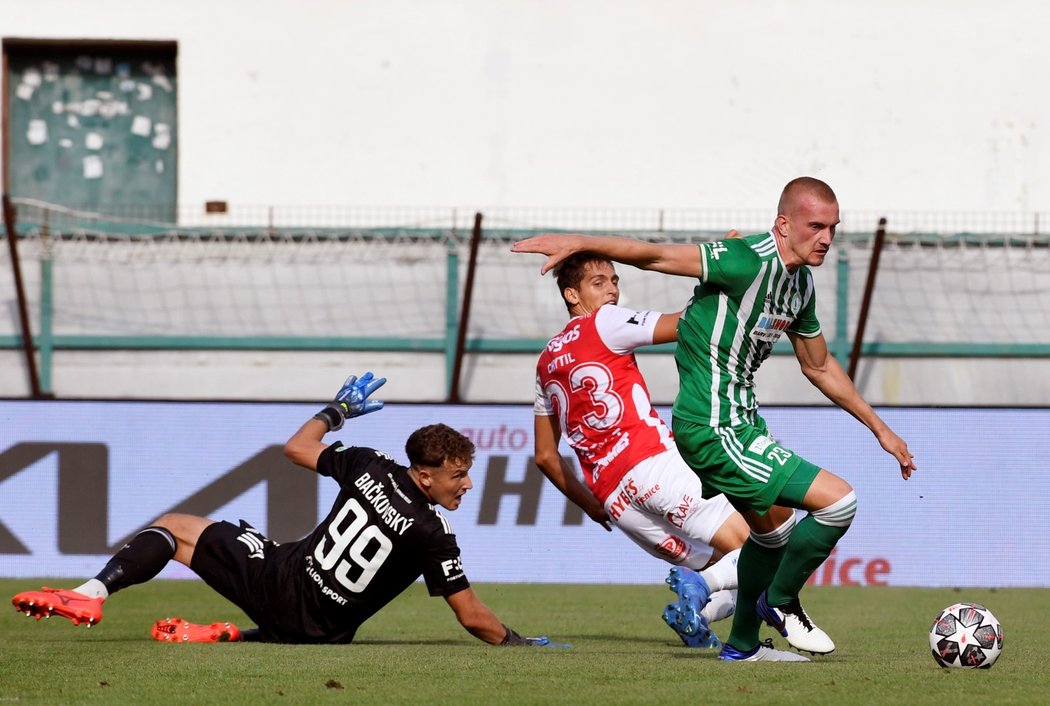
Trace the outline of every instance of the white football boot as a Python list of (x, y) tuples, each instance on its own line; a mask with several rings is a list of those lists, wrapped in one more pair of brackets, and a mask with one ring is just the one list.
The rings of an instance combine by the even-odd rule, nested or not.
[(835, 650), (835, 644), (823, 630), (816, 626), (802, 607), (797, 597), (785, 605), (773, 607), (767, 603), (764, 591), (757, 602), (757, 608), (760, 618), (783, 635), (790, 645), (796, 649), (814, 654), (826, 654)]
[(779, 650), (772, 648), (772, 639), (768, 639), (751, 650), (746, 652), (740, 651), (728, 644), (724, 645), (719, 655), (719, 659), (723, 661), (745, 661), (749, 662), (766, 661), (797, 662), (810, 662), (809, 658), (795, 653)]

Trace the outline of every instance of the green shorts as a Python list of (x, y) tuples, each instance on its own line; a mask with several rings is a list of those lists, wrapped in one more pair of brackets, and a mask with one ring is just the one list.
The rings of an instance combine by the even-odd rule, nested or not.
[(671, 422), (677, 446), (684, 460), (701, 477), (706, 498), (722, 492), (738, 510), (751, 509), (763, 516), (775, 503), (790, 480), (796, 487), (801, 481), (807, 489), (821, 469), (777, 443), (769, 434), (764, 424), (757, 426), (746, 424), (729, 427), (711, 427), (675, 417)]

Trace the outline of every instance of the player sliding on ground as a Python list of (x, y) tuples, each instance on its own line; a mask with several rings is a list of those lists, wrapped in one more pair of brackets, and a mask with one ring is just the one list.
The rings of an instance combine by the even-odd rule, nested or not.
[(255, 640), (288, 643), (351, 643), (360, 625), (422, 576), (432, 596), (443, 596), (463, 627), (478, 639), (494, 645), (557, 646), (545, 637), (527, 638), (506, 627), (474, 593), (463, 571), (458, 547), (450, 525), (435, 506), (455, 511), (472, 485), (468, 472), (473, 462), (474, 446), (464, 435), (440, 423), (413, 431), (406, 443), (407, 469), (375, 449), (322, 443), (325, 434), (342, 428), (344, 420), (381, 409), (383, 402), (367, 398), (386, 381), (367, 373), (359, 379), (351, 375), (331, 403), (309, 420), (286, 442), (285, 453), (293, 462), (333, 479), (341, 486), (336, 501), (322, 523), (302, 540), (278, 545), (242, 521), (240, 526), (182, 514), (167, 514), (136, 535), (106, 565), (97, 576), (72, 590), (47, 589), (20, 593), (12, 598), (16, 609), (36, 618), (57, 615), (90, 626), (102, 620), (102, 605), (115, 591), (153, 579), (172, 558), (194, 570), (208, 585), (243, 610), (259, 627), (243, 631), (228, 623), (197, 625), (175, 618), (158, 621), (152, 630), (155, 639), (169, 641)]
[[(799, 592), (813, 571), (825, 560), (853, 521), (857, 499), (851, 486), (842, 478), (805, 460), (778, 444), (767, 431), (754, 391), (754, 374), (783, 332), (787, 332), (804, 375), (833, 402), (869, 427), (882, 447), (897, 460), (903, 479), (909, 478), (916, 466), (905, 442), (884, 423), (864, 399), (829, 351), (817, 320), (813, 280), (808, 268), (824, 263), (840, 219), (837, 198), (827, 183), (805, 176), (789, 182), (782, 192), (773, 229), (766, 233), (698, 245), (656, 244), (626, 238), (546, 235), (515, 243), (514, 251), (547, 254), (543, 274), (577, 252), (590, 251), (636, 267), (700, 279), (678, 325), (678, 344), (675, 356), (681, 380), (674, 406), (672, 427), (676, 445), (690, 468), (702, 478), (705, 498), (723, 492), (751, 528), (738, 560), (739, 590), (732, 628), (719, 657), (728, 661), (797, 660), (801, 657), (759, 642), (762, 620), (787, 637), (791, 623), (810, 623), (799, 602)], [(796, 525), (793, 508), (805, 509), (809, 514)]]

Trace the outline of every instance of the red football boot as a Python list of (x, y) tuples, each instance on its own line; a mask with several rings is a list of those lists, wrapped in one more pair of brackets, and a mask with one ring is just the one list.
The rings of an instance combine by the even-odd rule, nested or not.
[(75, 625), (86, 624), (88, 628), (101, 621), (103, 597), (92, 598), (76, 591), (43, 587), (41, 591), (25, 591), (14, 596), (12, 602), (17, 610), (37, 619), (58, 615), (72, 621)]
[(229, 622), (215, 622), (209, 625), (194, 624), (177, 617), (172, 617), (159, 620), (151, 628), (151, 636), (156, 640), (166, 642), (221, 642), (240, 641), (241, 633), (237, 627)]

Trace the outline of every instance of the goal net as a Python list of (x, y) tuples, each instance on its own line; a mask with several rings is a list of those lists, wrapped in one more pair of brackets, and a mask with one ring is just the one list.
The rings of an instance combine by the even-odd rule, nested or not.
[[(1009, 354), (1031, 344), (1050, 346), (1050, 235), (1024, 230), (1032, 224), (994, 222), (985, 224), (986, 232), (951, 230), (953, 222), (922, 216), (896, 214), (897, 229), (891, 221), (881, 254), (865, 334), (865, 343), (894, 344), (893, 351), (921, 355), (956, 346), (955, 353), (982, 355), (993, 353)], [(565, 324), (567, 314), (551, 275), (538, 279), (543, 256), (513, 254), (508, 251), (513, 240), (550, 229), (511, 219), (493, 226), (488, 218), (490, 239), (479, 253), (479, 289), (492, 295), (474, 299), (480, 315), (474, 325), (489, 327), (480, 333), (491, 336), (548, 338)], [(848, 215), (823, 266), (812, 269), (818, 294), (817, 311), (826, 339), (852, 339), (856, 330), (873, 249), (877, 214)], [(768, 214), (689, 212), (676, 214), (674, 230), (598, 227), (598, 232), (663, 242), (697, 243), (722, 238), (731, 226), (745, 233), (765, 232), (773, 220)], [(622, 305), (668, 312), (682, 309), (692, 295), (694, 281), (620, 266)], [(838, 310), (845, 303), (845, 318)]]
[[(177, 339), (180, 347), (213, 346), (232, 341), (239, 347), (355, 347), (400, 350), (447, 350), (461, 314), (470, 248), (472, 213), (431, 209), (347, 212), (310, 226), (308, 217), (271, 217), (252, 225), (177, 225), (97, 215), (37, 202), (16, 199), (20, 257), (34, 335), (45, 321), (52, 337), (99, 346), (119, 340), (121, 347), (160, 347)], [(1000, 352), (1050, 344), (1050, 238), (1028, 223), (955, 224), (891, 214), (865, 334), (865, 343), (903, 344), (914, 355), (948, 344), (974, 347), (1005, 346)], [(466, 339), (474, 350), (534, 350), (564, 326), (567, 314), (552, 276), (538, 276), (544, 257), (511, 253), (515, 240), (546, 231), (573, 231), (620, 235), (662, 242), (701, 242), (721, 238), (730, 226), (750, 234), (768, 229), (773, 215), (756, 211), (494, 211), (485, 214)], [(845, 214), (838, 238), (825, 264), (813, 271), (818, 291), (818, 314), (828, 340), (853, 338), (871, 255), (877, 214)], [(694, 281), (620, 266), (623, 306), (676, 312), (690, 300)], [(0, 338), (20, 333), (7, 248), (0, 252)]]
[[(418, 222), (378, 227), (177, 227), (167, 224), (118, 219), (32, 202), (19, 202), (17, 217), (20, 254), (34, 321), (40, 321), (41, 291), (50, 293), (49, 314), (54, 335), (110, 337), (362, 338), (444, 337), (448, 256), (456, 250), (456, 231), (435, 214)], [(10, 267), (2, 267), (0, 279), (10, 275)]]

